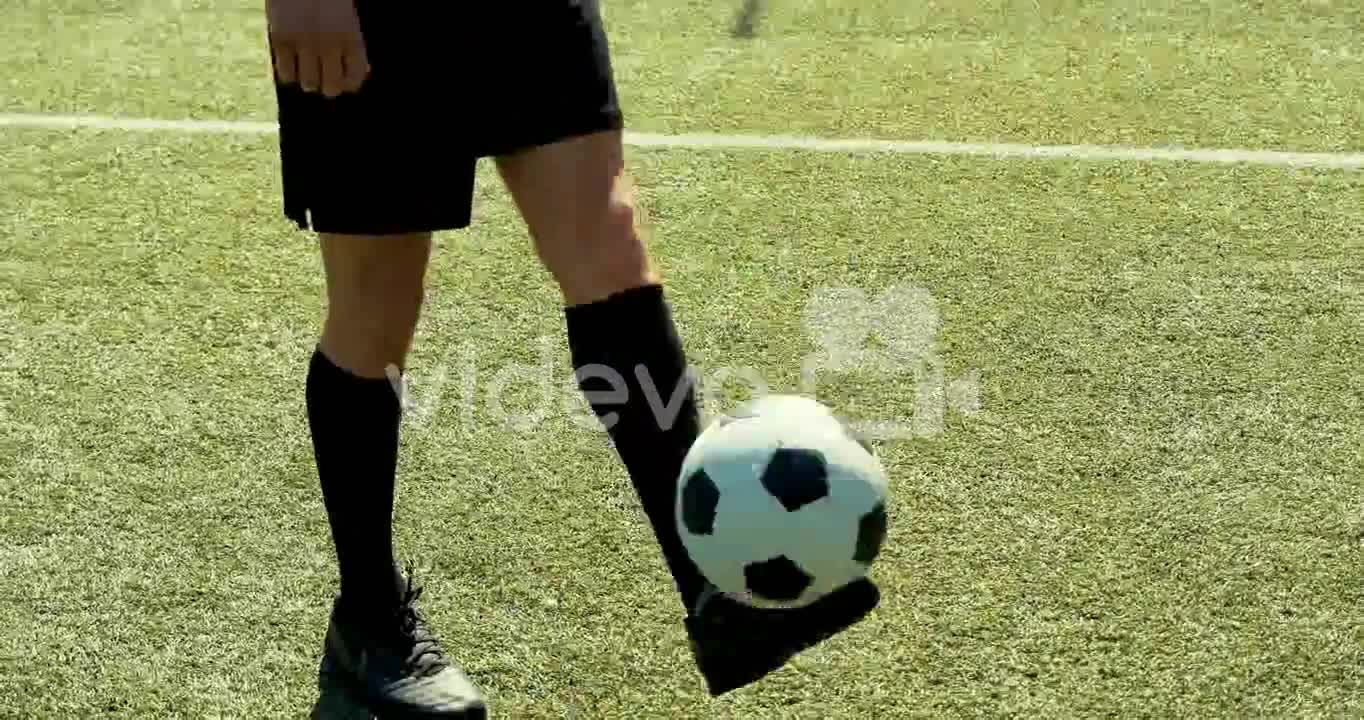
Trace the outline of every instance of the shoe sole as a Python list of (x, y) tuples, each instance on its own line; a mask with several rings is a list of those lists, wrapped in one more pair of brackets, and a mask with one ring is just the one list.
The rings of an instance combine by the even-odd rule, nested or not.
[(379, 714), (371, 708), (368, 702), (352, 690), (346, 678), (334, 665), (330, 657), (324, 657), (319, 668), (318, 695), (309, 720), (428, 720), (432, 719), (447, 720), (486, 720), (488, 716), (486, 707), (471, 708), (458, 715), (443, 714), (415, 714), (408, 712), (384, 712)]
[(363, 701), (352, 693), (329, 657), (324, 657), (319, 667), (318, 686), (318, 696), (309, 720), (380, 720), (377, 715), (371, 712)]
[(765, 655), (751, 655), (742, 658), (742, 664), (735, 662), (736, 656), (728, 652), (708, 656), (701, 654), (698, 646), (693, 642), (691, 649), (710, 696), (717, 697), (752, 684), (785, 666), (792, 658), (850, 628), (867, 617), (880, 603), (879, 589), (869, 580), (863, 579), (855, 582), (815, 604), (821, 606), (818, 625), (809, 628), (799, 641), (775, 644)]

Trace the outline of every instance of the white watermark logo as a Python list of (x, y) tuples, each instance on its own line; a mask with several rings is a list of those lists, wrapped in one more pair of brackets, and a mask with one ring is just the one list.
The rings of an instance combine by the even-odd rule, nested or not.
[[(461, 344), (427, 375), (402, 374), (390, 366), (387, 376), (402, 401), (406, 433), (422, 433), (434, 423), (456, 422), (466, 428), (492, 423), (519, 433), (528, 433), (566, 419), (573, 427), (594, 431), (615, 424), (633, 386), (644, 392), (644, 401), (658, 425), (669, 428), (676, 420), (687, 391), (695, 391), (699, 406), (708, 409), (719, 407), (719, 391), (729, 383), (743, 382), (753, 399), (779, 391), (805, 395), (835, 407), (838, 401), (820, 397), (820, 380), (839, 376), (874, 380), (893, 393), (911, 382), (911, 412), (892, 418), (846, 418), (865, 437), (883, 440), (935, 437), (943, 433), (948, 412), (971, 415), (980, 408), (980, 388), (974, 371), (948, 381), (939, 339), (941, 321), (937, 300), (925, 289), (911, 285), (895, 285), (874, 297), (858, 288), (826, 288), (816, 292), (806, 305), (802, 326), (815, 349), (801, 361), (799, 386), (790, 391), (772, 388), (758, 368), (726, 365), (707, 369), (692, 364), (679, 383), (662, 382), (642, 367), (630, 368), (630, 382), (614, 368), (597, 364), (571, 369), (565, 350), (553, 336), (535, 339), (535, 363), (502, 363), (489, 372), (480, 366), (478, 348)], [(458, 398), (455, 417), (446, 412), (446, 400)], [(590, 379), (595, 389), (584, 394), (579, 382)], [(600, 418), (592, 410), (593, 403), (606, 410)]]
[(843, 374), (894, 382), (913, 378), (912, 417), (853, 421), (858, 430), (872, 439), (895, 439), (936, 436), (942, 434), (948, 409), (972, 415), (980, 409), (980, 389), (975, 372), (951, 381), (946, 380), (945, 363), (939, 344), (941, 321), (937, 301), (926, 289), (906, 284), (891, 286), (874, 299), (859, 288), (831, 288), (818, 291), (806, 306), (805, 327), (817, 347), (802, 363), (801, 392), (816, 398), (820, 375)]

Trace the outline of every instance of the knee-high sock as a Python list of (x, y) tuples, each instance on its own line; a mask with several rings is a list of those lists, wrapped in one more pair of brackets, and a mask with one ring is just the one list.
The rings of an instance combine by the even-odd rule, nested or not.
[(399, 442), (400, 401), (388, 379), (362, 378), (338, 366), (318, 349), (312, 356), (306, 383), (306, 403), (317, 469), (337, 557), (343, 602), (352, 607), (381, 607), (396, 602), (400, 577), (394, 558), (392, 527), (396, 466)]
[[(673, 506), (681, 464), (699, 433), (700, 418), (694, 391), (686, 377), (687, 361), (661, 285), (654, 284), (618, 293), (600, 301), (567, 307), (565, 311), (569, 343), (579, 385), (606, 428), (634, 486), (685, 605), (691, 608), (704, 582), (681, 543), (673, 518)], [(600, 370), (609, 368), (624, 388), (603, 377)]]

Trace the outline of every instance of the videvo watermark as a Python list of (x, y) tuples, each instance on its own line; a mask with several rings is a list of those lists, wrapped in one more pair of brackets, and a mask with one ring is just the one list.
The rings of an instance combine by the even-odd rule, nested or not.
[[(720, 392), (742, 382), (750, 399), (776, 393), (810, 396), (839, 410), (840, 399), (820, 394), (821, 380), (841, 376), (876, 381), (877, 386), (900, 394), (909, 382), (911, 411), (905, 417), (845, 418), (868, 438), (882, 440), (935, 437), (943, 433), (948, 412), (971, 415), (980, 408), (979, 379), (973, 371), (949, 380), (939, 342), (940, 318), (938, 303), (928, 291), (913, 285), (894, 285), (873, 298), (858, 288), (826, 288), (815, 292), (804, 309), (802, 326), (815, 349), (802, 359), (797, 387), (773, 387), (756, 367), (723, 365), (709, 368), (693, 363), (680, 385), (663, 386), (643, 368), (631, 368), (636, 375), (631, 384), (609, 367), (584, 365), (575, 377), (565, 350), (554, 337), (537, 338), (536, 363), (505, 363), (483, 368), (477, 346), (461, 346), (426, 375), (401, 377), (390, 367), (389, 378), (402, 399), (409, 433), (438, 420), (473, 427), (492, 422), (516, 432), (533, 432), (560, 421), (584, 430), (597, 431), (615, 421), (611, 414), (599, 420), (579, 386), (579, 377), (594, 376), (607, 388), (590, 397), (595, 402), (618, 406), (625, 401), (627, 388), (638, 384), (659, 425), (666, 428), (674, 422), (686, 390), (693, 389), (704, 414), (712, 417), (726, 412)], [(455, 401), (455, 416), (448, 415), (446, 403)]]

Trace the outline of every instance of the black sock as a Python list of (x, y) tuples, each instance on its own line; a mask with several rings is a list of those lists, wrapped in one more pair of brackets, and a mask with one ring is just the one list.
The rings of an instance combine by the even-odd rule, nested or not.
[[(694, 391), (690, 386), (675, 400), (674, 393), (684, 383), (687, 361), (661, 286), (651, 285), (618, 293), (604, 300), (566, 308), (567, 333), (574, 367), (578, 373), (579, 385), (602, 420), (631, 479), (685, 605), (691, 608), (704, 582), (681, 543), (672, 517), (676, 486), (683, 459), (700, 432), (700, 420)], [(592, 397), (599, 393), (620, 393), (613, 381), (583, 373), (585, 366), (609, 367), (624, 381), (625, 393), (609, 399)], [(638, 367), (648, 368), (644, 387), (635, 371)]]
[(339, 567), (342, 599), (349, 607), (376, 607), (391, 604), (397, 598), (399, 574), (394, 559), (392, 536), (392, 517), (399, 436), (400, 402), (389, 380), (362, 378), (336, 365), (318, 349), (311, 358), (306, 385), (306, 402), (318, 473)]

